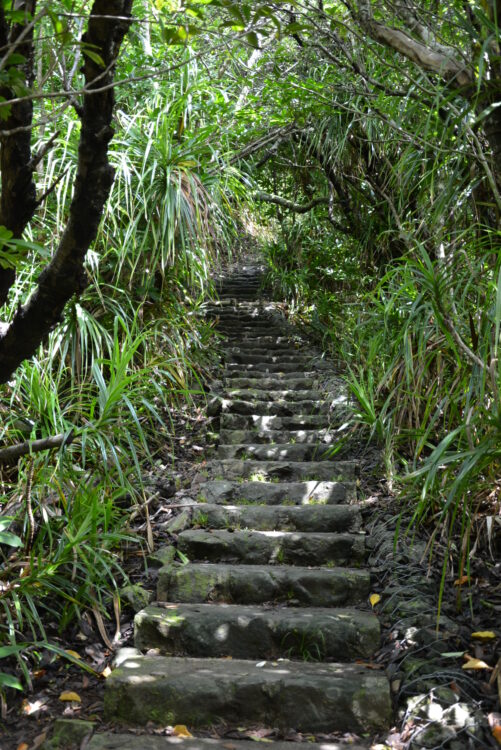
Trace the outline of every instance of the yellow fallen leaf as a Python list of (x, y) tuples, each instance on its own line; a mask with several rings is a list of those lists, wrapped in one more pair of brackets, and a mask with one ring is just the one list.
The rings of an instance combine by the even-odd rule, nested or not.
[(175, 725), (173, 731), (174, 735), (178, 737), (190, 738), (194, 737), (193, 736), (189, 731), (185, 725)]
[(59, 697), (60, 702), (61, 701), (70, 702), (81, 702), (81, 698), (76, 692), (70, 691), (66, 691), (62, 693), (61, 693)]
[(471, 670), (478, 670), (482, 669), (493, 670), (485, 661), (474, 658), (470, 658), (464, 665), (463, 663), (462, 669)]
[(112, 671), (110, 667), (108, 666), (106, 666), (102, 672), (101, 671), (100, 676), (106, 679), (107, 678), (111, 675)]
[(497, 725), (499, 726), (495, 726), (492, 730), (492, 734), (495, 740), (501, 745), (501, 725)]
[(373, 595), (372, 593), (369, 599), (370, 602), (372, 607), (373, 607), (378, 604), (381, 600), (381, 596), (378, 594), (374, 593)]
[(471, 634), (471, 637), (482, 641), (488, 641), (496, 638), (496, 634), (492, 631), (476, 631)]
[(81, 660), (81, 655), (77, 652), (73, 650), (69, 649), (65, 650), (65, 653), (71, 656), (76, 659)]

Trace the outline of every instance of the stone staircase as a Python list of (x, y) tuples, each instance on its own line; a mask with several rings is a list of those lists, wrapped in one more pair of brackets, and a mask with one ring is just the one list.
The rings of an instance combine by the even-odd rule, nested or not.
[[(335, 429), (343, 419), (343, 403), (331, 404), (320, 386), (326, 376), (324, 363), (291, 331), (270, 305), (260, 300), (260, 276), (253, 267), (228, 277), (221, 285), (220, 300), (211, 310), (228, 341), (223, 386), (210, 402), (210, 413), (220, 419), (220, 441), (215, 458), (207, 461), (194, 481), (198, 501), (186, 514), (189, 520), (177, 541), (179, 557), (158, 570), (157, 602), (136, 615), (135, 636), (138, 653), (125, 655), (106, 683), (105, 712), (107, 720), (143, 727), (150, 722), (161, 725), (185, 724), (193, 734), (214, 726), (232, 728), (260, 726), (277, 728), (286, 736), (291, 729), (305, 734), (352, 733), (371, 737), (391, 726), (390, 686), (383, 673), (354, 662), (370, 660), (379, 643), (379, 622), (369, 608), (370, 574), (364, 567), (364, 538), (360, 511), (356, 503), (356, 462), (332, 460), (325, 453), (335, 441)], [(124, 735), (94, 735), (88, 750), (143, 748), (153, 750), (167, 748), (177, 738)], [(187, 740), (187, 747), (229, 747), (227, 740)], [(297, 749), (297, 743), (276, 742), (276, 750)], [(250, 742), (231, 740), (231, 748), (245, 750)]]

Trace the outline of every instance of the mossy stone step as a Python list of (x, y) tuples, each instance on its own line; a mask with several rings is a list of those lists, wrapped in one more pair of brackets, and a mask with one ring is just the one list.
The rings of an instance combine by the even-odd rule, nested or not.
[(336, 505), (342, 503), (355, 503), (357, 496), (356, 485), (355, 481), (319, 481), (315, 480), (299, 482), (286, 482), (246, 481), (242, 482), (225, 480), (215, 480), (202, 483), (197, 487), (197, 499), (199, 503), (218, 504), (247, 504), (260, 504), (272, 506), (283, 504), (287, 506), (330, 505)]
[[(86, 750), (256, 750), (256, 742), (252, 740), (238, 740), (232, 739), (230, 743), (227, 738), (222, 737), (218, 739), (199, 737), (192, 739), (181, 739), (176, 736), (163, 736), (151, 734), (100, 733), (94, 735), (86, 746)], [(300, 750), (295, 742), (276, 741), (268, 743), (268, 750)], [(308, 750), (342, 750), (342, 746), (337, 743), (328, 743), (316, 744), (308, 741)], [(367, 746), (350, 743), (348, 750), (367, 750)]]
[(206, 659), (138, 655), (125, 660), (106, 681), (104, 707), (106, 721), (110, 718), (144, 726), (150, 721), (159, 725), (185, 724), (190, 727), (205, 727), (223, 722), (232, 727), (253, 723), (285, 729), (292, 728), (302, 732), (373, 732), (388, 728), (391, 716), (391, 705), (388, 682), (383, 675), (356, 665), (285, 662), (260, 662), (244, 660)]
[(360, 565), (364, 559), (365, 547), (365, 535), (354, 533), (298, 532), (299, 531), (262, 530), (190, 529), (178, 534), (178, 550), (191, 560), (224, 563), (236, 562), (252, 566), (257, 565), (280, 564), (306, 566)]
[(278, 388), (283, 387), (287, 388), (293, 387), (292, 383), (297, 380), (305, 379), (314, 379), (318, 378), (318, 374), (315, 370), (303, 371), (304, 370), (286, 372), (270, 373), (258, 371), (250, 373), (242, 374), (239, 370), (231, 371), (225, 370), (222, 375), (229, 385), (241, 380), (251, 381), (251, 388), (253, 382), (256, 387), (266, 387), (266, 381), (278, 383)]
[(365, 602), (370, 592), (370, 574), (367, 570), (346, 568), (310, 568), (282, 565), (250, 565), (198, 563), (182, 564), (174, 563), (160, 568), (158, 575), (157, 601), (195, 603), (215, 602), (233, 604), (261, 604), (271, 602), (282, 602), (297, 606), (341, 607)]
[(146, 650), (154, 647), (164, 654), (218, 657), (229, 656), (242, 659), (275, 659), (279, 657), (301, 660), (344, 659), (370, 658), (379, 646), (380, 630), (378, 619), (374, 614), (353, 609), (297, 608), (270, 608), (254, 606), (203, 604), (167, 604), (163, 606), (149, 606), (136, 615), (134, 623), (135, 648)]
[(246, 443), (242, 444), (228, 444), (220, 445), (217, 449), (217, 457), (223, 459), (251, 458), (257, 460), (298, 461), (323, 460), (329, 460), (329, 446), (317, 443), (294, 443), (296, 444), (285, 443), (270, 445), (255, 443)]
[(313, 361), (316, 355), (298, 353), (289, 354), (282, 354), (275, 355), (267, 353), (231, 353), (225, 358), (227, 362), (247, 364), (263, 363), (270, 364), (278, 364), (276, 365), (295, 363), (298, 369)]
[(297, 531), (308, 532), (355, 532), (361, 529), (361, 514), (358, 506), (353, 505), (213, 505), (199, 503), (189, 507), (190, 518), (192, 523), (204, 528), (217, 529), (239, 529)]
[(328, 414), (330, 409), (329, 403), (324, 400), (308, 400), (290, 401), (285, 399), (273, 401), (256, 401), (228, 398), (223, 398), (220, 402), (220, 408), (223, 413), (231, 413), (247, 415), (263, 415), (292, 416), (296, 413), (311, 415), (318, 414)]
[(357, 472), (358, 463), (354, 461), (262, 461), (250, 459), (215, 459), (207, 462), (206, 467), (210, 478), (234, 479), (238, 478), (269, 481), (274, 480), (287, 480), (292, 481), (303, 480), (336, 481), (354, 478)]
[(249, 414), (222, 413), (220, 417), (220, 425), (221, 429), (250, 429), (254, 428), (261, 431), (278, 430), (322, 429), (328, 427), (331, 421), (331, 415), (324, 414), (319, 415), (296, 412), (294, 415), (271, 415)]
[(301, 443), (318, 445), (319, 449), (326, 450), (328, 446), (334, 444), (339, 438), (335, 431), (328, 428), (323, 429), (309, 430), (232, 430), (224, 429), (219, 431), (219, 444), (224, 445), (253, 444), (292, 444)]
[(323, 398), (321, 391), (313, 389), (284, 388), (280, 389), (268, 390), (259, 388), (247, 388), (243, 389), (231, 386), (226, 389), (224, 396), (225, 399), (240, 399), (248, 401), (282, 401), (287, 402), (306, 401), (310, 400), (316, 403)]
[[(242, 363), (232, 362), (226, 363), (225, 372), (239, 372), (243, 376), (247, 376), (252, 373), (256, 372), (273, 373), (279, 373), (292, 372), (296, 373), (304, 371), (305, 372), (315, 368), (315, 364), (311, 359), (307, 359), (304, 363), (292, 362), (284, 362), (276, 363), (268, 362)], [(297, 366), (300, 364), (304, 366)]]
[(288, 389), (302, 390), (313, 389), (317, 382), (315, 377), (311, 377), (303, 376), (297, 377), (291, 376), (287, 380), (282, 377), (270, 378), (265, 377), (261, 378), (256, 378), (236, 377), (230, 380), (230, 386), (235, 389), (244, 388), (265, 391), (271, 390), (271, 391), (283, 389), (284, 387)]

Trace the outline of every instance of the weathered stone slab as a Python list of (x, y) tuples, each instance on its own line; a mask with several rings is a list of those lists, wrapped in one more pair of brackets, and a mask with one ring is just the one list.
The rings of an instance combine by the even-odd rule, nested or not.
[(244, 364), (245, 363), (227, 363), (225, 369), (226, 372), (239, 372), (243, 375), (261, 371), (267, 373), (296, 372), (308, 371), (314, 369), (312, 360), (308, 360), (303, 367), (298, 367), (298, 362), (265, 363), (261, 362)]
[(314, 430), (230, 430), (224, 429), (219, 431), (219, 442), (221, 445), (256, 444), (280, 444), (287, 443), (289, 444), (300, 443), (316, 444), (324, 450), (335, 442), (339, 438), (334, 431), (327, 428)]
[(346, 606), (366, 600), (370, 592), (370, 574), (367, 570), (344, 568), (304, 568), (284, 565), (270, 566), (253, 566), (230, 564), (191, 563), (186, 565), (174, 564), (160, 568), (157, 589), (157, 601), (200, 603), (215, 601), (225, 603), (258, 604), (269, 602), (288, 602), (300, 606), (320, 606), (325, 607)]
[(306, 377), (302, 376), (297, 378), (292, 376), (284, 382), (284, 377), (267, 378), (269, 377), (255, 378), (235, 377), (230, 382), (232, 388), (238, 388), (261, 389), (264, 393), (268, 390), (279, 390), (284, 387), (291, 389), (312, 389), (316, 383), (315, 377)]
[(198, 656), (243, 658), (248, 659), (274, 659), (281, 657), (302, 660), (344, 659), (370, 658), (379, 646), (380, 630), (378, 619), (373, 613), (351, 609), (299, 608), (285, 607), (272, 609), (255, 606), (204, 604), (167, 604), (163, 606), (149, 606), (136, 615), (134, 623), (136, 649), (145, 650), (154, 647), (164, 654)]
[(329, 446), (317, 443), (305, 443), (285, 443), (269, 445), (259, 443), (251, 444), (251, 443), (219, 445), (217, 449), (217, 457), (221, 459), (243, 459), (250, 458), (259, 461), (266, 461), (270, 460), (279, 461), (310, 461), (329, 460)]
[(356, 502), (356, 484), (352, 481), (321, 481), (289, 482), (283, 481), (279, 483), (260, 481), (239, 482), (226, 480), (216, 480), (203, 483), (198, 486), (197, 501), (217, 504), (236, 503), (261, 503), (269, 505), (277, 505), (283, 503), (291, 505), (328, 504)]
[(230, 399), (250, 401), (306, 401), (310, 400), (316, 402), (323, 398), (322, 394), (317, 390), (302, 390), (289, 388), (276, 390), (264, 390), (258, 387), (253, 389), (249, 388), (241, 389), (231, 387), (226, 391), (225, 398)]
[(191, 529), (181, 533), (178, 538), (178, 549), (191, 560), (215, 562), (233, 562), (255, 565), (281, 564), (311, 566), (334, 565), (358, 565), (363, 561), (365, 549), (364, 536), (360, 534), (348, 533), (298, 532), (246, 530), (206, 529)]
[(228, 398), (221, 399), (221, 409), (222, 413), (232, 413), (246, 415), (263, 415), (292, 416), (297, 413), (310, 415), (321, 414), (327, 414), (330, 408), (329, 403), (324, 400), (303, 400), (292, 402), (285, 399), (270, 402), (264, 401), (256, 401)]
[(260, 662), (241, 660), (195, 659), (155, 656), (144, 656), (127, 660), (106, 680), (104, 705), (105, 716), (142, 725), (150, 721), (161, 725), (185, 724), (193, 728), (224, 722), (234, 727), (245, 723), (260, 723), (285, 729), (290, 727), (303, 732), (322, 732), (345, 731), (356, 732), (379, 731), (390, 727), (391, 707), (388, 681), (381, 673), (346, 664), (321, 664), (286, 662)]
[(318, 373), (314, 370), (305, 370), (269, 373), (265, 371), (254, 371), (250, 372), (246, 371), (241, 372), (238, 368), (234, 370), (229, 370), (225, 369), (223, 373), (226, 381), (231, 385), (238, 380), (244, 379), (261, 382), (272, 381), (279, 383), (278, 388), (281, 388), (280, 383), (283, 383), (285, 387), (289, 387), (289, 383), (297, 379), (308, 378), (318, 378)]
[(233, 353), (227, 358), (229, 362), (246, 364), (263, 363), (277, 364), (288, 363), (295, 363), (300, 367), (312, 361), (316, 355), (312, 354), (302, 354), (298, 353), (292, 354), (282, 354), (274, 355), (270, 353)]
[(319, 481), (338, 481), (344, 479), (353, 479), (357, 472), (358, 464), (354, 461), (259, 461), (250, 459), (244, 460), (232, 459), (212, 460), (207, 463), (207, 469), (212, 477), (232, 479), (239, 478), (269, 481), (274, 480), (307, 480), (315, 479)]
[(221, 429), (250, 429), (254, 428), (262, 431), (271, 430), (285, 430), (320, 429), (327, 428), (331, 421), (331, 415), (325, 414), (320, 415), (310, 414), (302, 414), (297, 411), (294, 415), (284, 416), (252, 414), (243, 415), (239, 414), (223, 413), (220, 418)]
[(276, 505), (265, 506), (257, 505), (217, 505), (199, 504), (192, 507), (192, 522), (211, 529), (238, 529), (245, 528), (257, 530), (272, 530), (314, 532), (352, 532), (359, 531), (361, 526), (361, 515), (359, 509), (356, 505), (310, 505), (298, 506)]
[[(206, 738), (182, 739), (176, 736), (168, 736), (125, 734), (96, 734), (86, 746), (86, 750), (256, 750), (256, 742), (252, 740), (239, 740), (231, 739), (231, 743), (225, 738), (216, 739)], [(308, 750), (367, 750), (367, 745), (331, 741), (318, 744), (308, 742)], [(274, 741), (271, 746), (271, 750), (298, 750), (298, 743), (278, 741)]]

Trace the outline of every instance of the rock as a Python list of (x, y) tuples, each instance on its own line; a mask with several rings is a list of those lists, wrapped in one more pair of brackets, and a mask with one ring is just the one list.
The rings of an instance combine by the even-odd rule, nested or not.
[(453, 739), (456, 735), (454, 730), (437, 722), (433, 722), (418, 730), (414, 735), (410, 744), (410, 750), (414, 750), (416, 748), (437, 748), (441, 746), (449, 740)]
[(93, 722), (75, 719), (57, 719), (54, 723), (51, 738), (44, 743), (43, 750), (80, 750), (84, 742), (94, 731), (95, 723)]
[(305, 732), (349, 731), (354, 732), (377, 732), (389, 726), (391, 715), (391, 703), (388, 683), (384, 675), (354, 665), (329, 663), (261, 662), (238, 660), (200, 659), (154, 656), (144, 656), (123, 663), (105, 682), (105, 717), (133, 722), (143, 726), (150, 721), (161, 725), (183, 723), (191, 727), (203, 727), (215, 722), (227, 721), (234, 725), (260, 724)]
[(162, 567), (169, 564), (173, 562), (176, 556), (176, 548), (172, 545), (164, 546), (149, 554), (148, 559), (148, 563), (151, 568), (157, 568)]
[(153, 599), (153, 592), (147, 590), (138, 584), (128, 584), (120, 589), (120, 599), (129, 603), (135, 612), (139, 611), (149, 604)]
[(169, 532), (173, 534), (178, 533), (183, 530), (189, 527), (191, 520), (191, 515), (190, 508), (179, 513), (170, 520), (167, 524), (167, 528)]

